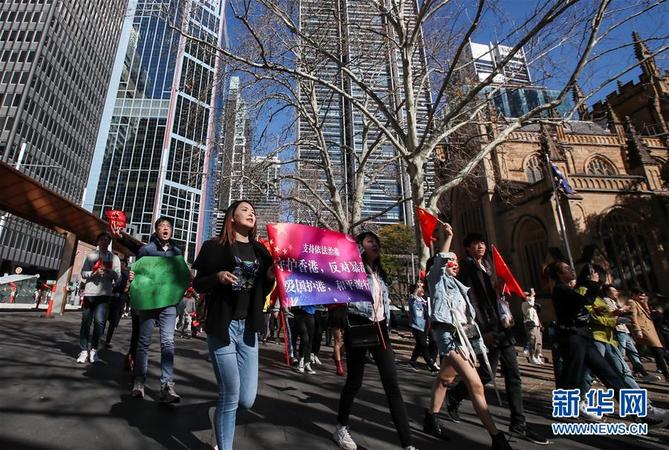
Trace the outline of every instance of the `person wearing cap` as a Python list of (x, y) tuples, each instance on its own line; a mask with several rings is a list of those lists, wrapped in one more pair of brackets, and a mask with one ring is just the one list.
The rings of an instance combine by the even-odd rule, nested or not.
[(484, 386), (476, 369), (479, 364), (477, 354), (487, 351), (475, 321), (476, 312), (468, 297), (469, 288), (463, 285), (456, 277), (458, 270), (457, 254), (449, 251), (453, 235), (452, 227), (448, 224), (443, 224), (442, 229), (444, 237), (440, 252), (436, 254), (427, 275), (428, 288), (431, 295), (431, 320), (432, 331), (438, 346), (441, 358), (441, 368), (432, 386), (430, 409), (425, 411), (424, 424), (424, 431), (442, 439), (448, 439), (445, 430), (437, 419), (445, 398), (448, 385), (453, 383), (456, 375), (461, 377), (471, 397), (474, 408), (480, 420), (492, 438), (492, 449), (507, 449), (511, 448), (502, 432), (498, 430), (491, 416), (485, 397)]

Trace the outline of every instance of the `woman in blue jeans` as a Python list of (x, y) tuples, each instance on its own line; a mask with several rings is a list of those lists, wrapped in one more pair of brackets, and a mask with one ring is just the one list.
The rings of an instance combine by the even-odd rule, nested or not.
[(265, 299), (273, 286), (274, 276), (271, 256), (264, 246), (256, 241), (256, 220), (254, 208), (248, 201), (236, 201), (229, 206), (226, 212), (221, 235), (204, 243), (193, 265), (197, 273), (192, 285), (196, 291), (206, 295), (207, 313), (205, 324), (208, 345), (219, 393), (214, 419), (214, 425), (218, 448), (224, 450), (233, 449), (234, 432), (238, 407), (248, 410), (253, 404), (256, 396), (258, 379), (258, 334), (263, 328), (264, 320), (262, 311)]

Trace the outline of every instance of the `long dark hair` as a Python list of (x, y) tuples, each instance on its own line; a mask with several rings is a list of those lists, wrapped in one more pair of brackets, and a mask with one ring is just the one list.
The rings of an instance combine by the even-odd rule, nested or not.
[[(242, 203), (246, 203), (250, 205), (255, 212), (255, 207), (250, 201), (241, 199), (243, 200), (237, 200), (230, 204), (226, 211), (223, 224), (218, 239), (219, 244), (227, 245), (235, 244), (236, 238), (234, 227), (232, 220), (237, 209)], [(249, 234), (249, 241), (255, 241), (257, 232), (257, 220)]]
[[(391, 283), (388, 275), (381, 261), (380, 254), (378, 259), (374, 262), (372, 268), (372, 263), (368, 260), (366, 255), (363, 250), (361, 254), (362, 259), (365, 264), (365, 269), (368, 274), (370, 269), (378, 274), (380, 277), (387, 285)], [(362, 249), (362, 244), (365, 238), (370, 237), (376, 240), (376, 241), (380, 250), (381, 248), (381, 242), (379, 236), (375, 233), (371, 231), (364, 231), (356, 236), (356, 241)]]

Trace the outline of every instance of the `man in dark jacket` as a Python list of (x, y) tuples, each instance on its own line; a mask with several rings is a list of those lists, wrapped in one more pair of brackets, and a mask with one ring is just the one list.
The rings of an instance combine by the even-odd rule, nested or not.
[[(513, 324), (512, 317), (500, 314), (500, 301), (497, 291), (496, 277), (492, 265), (486, 258), (487, 245), (482, 235), (474, 233), (465, 237), (464, 244), (467, 255), (460, 263), (460, 270), (458, 278), (464, 285), (470, 287), (469, 296), (477, 314), (476, 319), (488, 350), (488, 357), (494, 375), (500, 360), (505, 383), (505, 388), (511, 412), (511, 419), (509, 427), (510, 434), (514, 437), (524, 439), (539, 444), (548, 444), (548, 440), (527, 428), (523, 406), (521, 381), (511, 328)], [(452, 421), (459, 422), (458, 408), (461, 401), (467, 397), (467, 388), (462, 380), (448, 394), (447, 410)], [(480, 356), (479, 374), (484, 385), (490, 381), (491, 376)]]
[[(150, 310), (137, 311), (139, 332), (134, 369), (134, 379), (132, 395), (138, 398), (144, 398), (144, 385), (147, 373), (148, 363), (148, 352), (154, 326), (158, 324), (160, 331), (161, 361), (161, 389), (159, 395), (159, 401), (165, 403), (176, 403), (180, 402), (180, 397), (174, 390), (173, 374), (175, 349), (174, 338), (176, 319), (176, 305)], [(145, 256), (154, 256), (171, 257), (183, 255), (181, 250), (175, 246), (172, 240), (173, 227), (172, 220), (166, 217), (161, 217), (155, 222), (154, 227), (155, 232), (149, 243), (141, 247), (137, 255), (138, 260)], [(130, 271), (129, 276), (130, 281), (134, 280), (134, 272)]]

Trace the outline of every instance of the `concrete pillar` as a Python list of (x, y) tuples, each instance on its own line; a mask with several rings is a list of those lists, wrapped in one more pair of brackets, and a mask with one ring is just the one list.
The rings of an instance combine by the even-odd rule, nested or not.
[(57, 282), (54, 289), (51, 302), (47, 311), (46, 317), (51, 317), (55, 314), (61, 315), (64, 314), (68, 296), (67, 291), (71, 278), (78, 240), (74, 233), (66, 232), (66, 240), (58, 272)]

